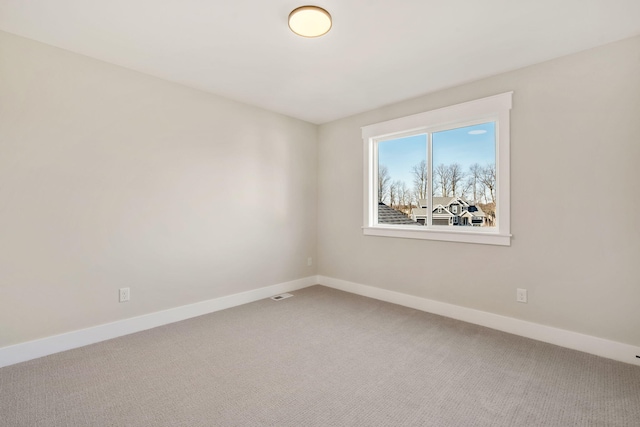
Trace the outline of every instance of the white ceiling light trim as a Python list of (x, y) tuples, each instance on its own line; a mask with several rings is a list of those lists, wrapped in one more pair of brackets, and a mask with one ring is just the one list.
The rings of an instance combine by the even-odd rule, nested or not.
[(331, 15), (324, 9), (317, 6), (303, 6), (295, 9), (290, 13), (288, 21), (289, 27), (294, 33), (301, 36), (310, 38), (319, 37), (327, 33), (332, 28), (332, 22)]

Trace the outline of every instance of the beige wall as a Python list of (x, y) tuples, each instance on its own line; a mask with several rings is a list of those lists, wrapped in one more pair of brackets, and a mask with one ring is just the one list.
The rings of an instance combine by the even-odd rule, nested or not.
[[(315, 267), (307, 267), (307, 256), (316, 257), (316, 202), (317, 126), (200, 92), (15, 36), (0, 32), (0, 347), (112, 321), (314, 275)], [(131, 302), (117, 303), (118, 287), (131, 287)]]
[[(319, 274), (548, 325), (634, 345), (640, 345), (640, 223), (632, 219), (640, 209), (640, 36), (624, 41), (439, 92), (324, 125), (319, 128), (318, 235)], [(511, 200), (512, 246), (506, 247), (362, 236), (363, 176), (361, 126), (513, 90), (514, 94), (511, 127)], [(515, 303), (517, 287), (529, 289), (529, 304)], [(602, 218), (601, 212), (613, 214)]]

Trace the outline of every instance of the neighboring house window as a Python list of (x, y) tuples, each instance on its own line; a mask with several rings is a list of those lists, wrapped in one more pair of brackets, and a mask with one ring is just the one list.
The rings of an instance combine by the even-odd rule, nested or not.
[[(510, 245), (509, 156), (509, 116), (512, 100), (512, 92), (502, 94), (362, 127), (365, 155), (364, 234), (371, 235), (504, 245)], [(478, 227), (468, 227), (469, 221), (434, 219), (434, 206), (449, 204), (453, 200), (450, 211), (456, 214), (464, 212), (463, 205), (483, 213)], [(417, 223), (394, 225), (378, 221), (378, 203), (401, 207)], [(435, 212), (443, 213), (440, 206)]]

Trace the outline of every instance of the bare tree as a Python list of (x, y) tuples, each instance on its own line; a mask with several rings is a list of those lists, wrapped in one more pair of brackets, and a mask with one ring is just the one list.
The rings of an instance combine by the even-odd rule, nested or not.
[(389, 194), (390, 206), (393, 208), (397, 207), (400, 203), (400, 193), (403, 182), (399, 180), (396, 180), (389, 185)]
[(472, 185), (469, 181), (468, 178), (465, 182), (464, 180), (463, 186), (461, 192), (461, 197), (468, 201), (472, 200), (471, 199), (472, 193)]
[(421, 162), (413, 166), (412, 170), (414, 187), (415, 193), (418, 199), (427, 199), (427, 186), (428, 174), (426, 162), (427, 161), (423, 160)]
[(449, 195), (451, 191), (451, 183), (450, 168), (443, 164), (439, 164), (435, 169), (435, 175), (437, 178), (438, 184), (440, 188), (441, 192), (441, 197), (445, 197)]
[(410, 215), (413, 202), (413, 194), (411, 190), (403, 180), (401, 185), (399, 195), (400, 193), (400, 208), (405, 214)]
[(467, 177), (467, 183), (469, 190), (472, 194), (473, 200), (474, 203), (478, 202), (480, 193), (481, 182), (482, 172), (482, 168), (477, 162), (469, 166), (469, 171)]
[(384, 202), (389, 194), (389, 184), (390, 178), (388, 169), (385, 165), (380, 165), (378, 171), (378, 202)]
[(495, 225), (496, 215), (496, 204), (494, 203), (479, 203), (478, 205), (486, 215), (487, 225), (489, 226), (493, 226)]
[(449, 172), (449, 176), (451, 184), (451, 190), (452, 196), (462, 196), (462, 185), (465, 175), (461, 165), (458, 163), (453, 163), (448, 166)]
[(481, 170), (481, 174), (480, 181), (487, 191), (488, 189), (491, 199), (491, 203), (495, 203), (496, 175), (496, 171), (495, 164), (488, 164)]

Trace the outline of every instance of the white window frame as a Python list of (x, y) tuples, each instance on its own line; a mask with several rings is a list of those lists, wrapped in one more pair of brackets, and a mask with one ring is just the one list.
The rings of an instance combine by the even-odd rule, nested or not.
[[(364, 185), (363, 234), (373, 236), (407, 238), (511, 246), (510, 222), (510, 110), (512, 106), (512, 91), (501, 94), (362, 127), (362, 136), (364, 144)], [(491, 121), (496, 123), (496, 227), (454, 227), (423, 226), (381, 224), (377, 223), (378, 207), (377, 178), (378, 160), (377, 143), (384, 141), (427, 132), (432, 133)], [(432, 179), (430, 175), (429, 184), (429, 194), (431, 194)], [(430, 220), (432, 208), (428, 207), (427, 212)], [(430, 166), (429, 173), (433, 174)]]

